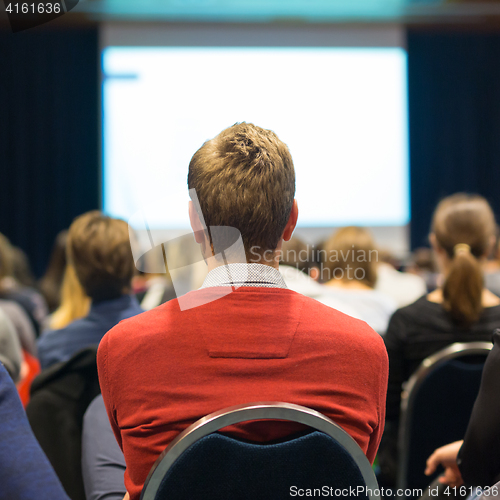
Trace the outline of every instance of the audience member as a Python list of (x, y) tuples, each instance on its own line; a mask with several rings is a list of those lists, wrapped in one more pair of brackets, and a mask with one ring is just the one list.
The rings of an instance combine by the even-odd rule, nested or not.
[(25, 311), (19, 304), (13, 301), (0, 300), (0, 311), (4, 313), (9, 319), (14, 327), (20, 344), (22, 361), (20, 370), (19, 379), (16, 383), (19, 395), (25, 408), (29, 400), (29, 393), (31, 384), (33, 380), (40, 371), (40, 365), (37, 357), (36, 336), (33, 324), (30, 320)]
[(26, 409), (30, 424), (37, 439), (68, 494), (72, 500), (85, 500), (85, 494), (82, 475), (81, 449), (82, 441), (82, 423), (84, 414), (89, 405), (100, 392), (96, 361), (97, 345), (79, 351), (66, 362), (57, 363), (46, 369), (32, 382), (31, 398)]
[(25, 252), (20, 248), (12, 245), (12, 275), (19, 284), (26, 287), (34, 289), (35, 287), (35, 280), (32, 272), (30, 266), (28, 258)]
[(487, 359), (484, 367), (480, 389), (471, 416), (464, 440), (447, 445), (438, 449), (428, 458), (426, 474), (430, 475), (434, 473), (438, 466), (442, 465), (445, 469), (444, 473), (439, 480), (441, 484), (453, 486), (460, 486), (464, 483), (469, 486), (489, 487), (500, 481), (500, 400), (498, 396), (500, 392), (500, 332), (498, 329), (493, 336), (494, 346)]
[(496, 224), (492, 210), (484, 198), (463, 194), (456, 194), (445, 199), (439, 203), (433, 217), (430, 239), (439, 267), (444, 277), (442, 286), (414, 303), (395, 312), (391, 319), (385, 340), (390, 362), (389, 386), (388, 390), (386, 430), (379, 456), (382, 473), (390, 484), (394, 479), (397, 467), (397, 457), (396, 446), (402, 386), (426, 357), (455, 342), (465, 342), (478, 340), (491, 341), (491, 331), (500, 326), (500, 299), (484, 288), (481, 266), (489, 252), (494, 238)]
[(84, 317), (88, 314), (90, 307), (90, 299), (85, 292), (76, 275), (74, 266), (68, 263), (65, 271), (61, 289), (60, 297), (61, 297), (59, 306), (48, 319), (48, 327), (53, 330), (56, 330), (64, 328), (76, 320)]
[(391, 262), (392, 258), (384, 252), (379, 251), (379, 261), (377, 269), (377, 278), (375, 286), (375, 290), (385, 294), (393, 299), (398, 307), (403, 307), (412, 303), (422, 296), (427, 292), (426, 284), (423, 278), (415, 274), (398, 271)]
[(21, 344), (22, 349), (31, 355), (37, 357), (36, 337), (35, 330), (33, 325), (24, 309), (17, 303), (13, 301), (9, 301), (0, 299), (0, 308), (7, 316), (13, 324)]
[(499, 235), (500, 228), (497, 226), (496, 233), (496, 239), (489, 256), (485, 264), (484, 269), (485, 287), (493, 293), (498, 296), (500, 296), (500, 233)]
[(69, 500), (50, 464), (41, 449), (31, 430), (13, 382), (4, 367), (0, 364), (0, 499), (5, 500), (21, 499), (26, 500), (38, 500), (42, 499), (59, 500)]
[(406, 272), (420, 276), (425, 282), (429, 293), (435, 290), (438, 286), (438, 282), (439, 274), (434, 254), (430, 248), (422, 247), (415, 249), (412, 253), (411, 263), (405, 268)]
[[(298, 218), (298, 208), (294, 200), (295, 174), (289, 150), (273, 133), (250, 124), (235, 124), (203, 145), (194, 155), (189, 165), (188, 184), (198, 197), (188, 207), (196, 240), (207, 263), (209, 272), (202, 288), (121, 323), (105, 335), (99, 346), (98, 365), (103, 398), (112, 427), (126, 460), (125, 484), (131, 500), (138, 500), (145, 480), (152, 465), (171, 440), (193, 422), (209, 413), (232, 405), (260, 401), (287, 401), (316, 409), (341, 425), (357, 442), (373, 463), (383, 429), (387, 370), (387, 358), (382, 339), (368, 325), (287, 288), (277, 268), (282, 241), (290, 239)], [(255, 441), (265, 441), (284, 437), (301, 428), (289, 423), (253, 422), (229, 429), (232, 435)], [(225, 252), (234, 242), (223, 229), (222, 242), (214, 236), (221, 227), (238, 228), (249, 260), (257, 249), (261, 256), (259, 263), (238, 259), (234, 253)]]
[(325, 293), (319, 300), (323, 303), (366, 322), (381, 335), (385, 333), (390, 318), (396, 307), (395, 301), (390, 297), (374, 289), (377, 279), (378, 253), (371, 235), (366, 229), (355, 227), (346, 227), (338, 230), (324, 245), (322, 251), (322, 257), (323, 261), (321, 271), (323, 281), (326, 281)]
[(14, 275), (15, 260), (13, 247), (10, 242), (4, 235), (0, 234), (0, 299), (8, 300), (16, 302), (24, 309), (32, 322), (37, 336), (39, 335), (42, 323), (47, 314), (47, 307), (42, 295), (32, 288), (23, 285), (17, 281)]
[(133, 286), (136, 297), (140, 303), (141, 308), (145, 310), (149, 310), (177, 297), (170, 276), (166, 274), (153, 273), (149, 273), (136, 277), (133, 282)]
[(279, 270), (288, 288), (298, 293), (314, 298), (320, 297), (324, 292), (323, 286), (318, 283), (319, 275), (319, 267), (314, 258), (316, 250), (308, 245), (296, 236), (292, 236), (291, 240), (283, 242), (280, 258)]
[(38, 282), (38, 286), (47, 303), (50, 313), (56, 310), (59, 306), (61, 298), (61, 289), (66, 268), (67, 261), (66, 256), (67, 230), (62, 230), (56, 237), (52, 250), (48, 266), (44, 275)]
[(128, 225), (124, 221), (108, 217), (97, 211), (93, 211), (76, 218), (69, 229), (67, 246), (69, 263), (73, 266), (77, 277), (85, 292), (92, 301), (88, 315), (71, 323), (63, 328), (46, 332), (38, 341), (39, 358), (43, 370), (55, 363), (65, 361), (78, 351), (87, 347), (98, 344), (105, 333), (120, 321), (143, 312), (137, 301), (131, 294), (131, 282), (135, 269), (129, 241)]
[(6, 369), (14, 381), (15, 382), (19, 381), (22, 362), (22, 351), (20, 342), (14, 326), (6, 314), (0, 309), (0, 363), (3, 364)]

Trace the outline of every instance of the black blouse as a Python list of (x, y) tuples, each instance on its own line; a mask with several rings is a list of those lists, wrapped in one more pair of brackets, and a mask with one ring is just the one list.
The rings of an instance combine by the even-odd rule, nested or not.
[(479, 321), (467, 328), (459, 327), (453, 322), (449, 314), (442, 305), (430, 301), (424, 296), (412, 304), (396, 311), (390, 320), (387, 332), (384, 338), (389, 357), (389, 378), (386, 420), (391, 421), (398, 421), (401, 398), (402, 385), (414, 372), (425, 358), (455, 342), (491, 341), (494, 329), (500, 328), (500, 305), (484, 309)]
[(494, 346), (488, 357), (484, 367), (480, 390), (474, 406), (459, 457), (459, 467), (464, 481), (469, 485), (485, 487), (491, 486), (500, 480), (500, 331), (496, 331), (494, 335)]

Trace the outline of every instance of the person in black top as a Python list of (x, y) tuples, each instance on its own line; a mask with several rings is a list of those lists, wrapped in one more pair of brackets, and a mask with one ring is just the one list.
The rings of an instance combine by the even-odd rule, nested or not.
[(455, 342), (490, 341), (494, 330), (500, 327), (500, 299), (485, 288), (482, 267), (494, 243), (496, 226), (494, 215), (487, 201), (482, 197), (463, 194), (456, 194), (441, 201), (434, 214), (429, 238), (442, 276), (442, 286), (408, 306), (396, 311), (391, 319), (384, 339), (389, 357), (389, 380), (386, 411), (386, 428), (379, 452), (382, 482), (392, 486), (396, 474), (397, 462), (396, 447), (402, 386), (419, 366), (425, 358)]
[(445, 473), (439, 479), (439, 483), (453, 486), (460, 486), (465, 483), (470, 486), (489, 487), (500, 481), (500, 400), (498, 396), (500, 392), (500, 329), (494, 333), (494, 346), (488, 357), (484, 366), (480, 390), (474, 406), (464, 439), (437, 449), (428, 459), (426, 472), (427, 476), (433, 474), (439, 464), (445, 468)]

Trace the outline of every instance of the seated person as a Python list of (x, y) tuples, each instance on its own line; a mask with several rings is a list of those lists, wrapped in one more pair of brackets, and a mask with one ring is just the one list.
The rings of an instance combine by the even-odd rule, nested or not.
[(500, 401), (498, 397), (500, 390), (500, 332), (498, 329), (493, 336), (494, 347), (487, 358), (483, 371), (481, 384), (478, 396), (474, 405), (464, 440), (447, 445), (436, 450), (429, 458), (427, 462), (426, 475), (432, 475), (440, 464), (445, 468), (444, 474), (439, 478), (440, 484), (455, 486), (465, 485), (486, 488), (492, 486), (500, 480)]
[(498, 296), (500, 296), (500, 233), (499, 235), (500, 228), (497, 227), (496, 240), (485, 266), (484, 271), (485, 269), (485, 287), (493, 293)]
[(0, 310), (4, 312), (10, 320), (14, 326), (22, 347), (24, 351), (35, 357), (37, 356), (36, 335), (34, 327), (27, 314), (23, 308), (17, 303), (13, 301), (9, 301), (0, 299)]
[(152, 273), (143, 273), (135, 278), (132, 285), (137, 299), (140, 303), (141, 308), (145, 310), (149, 310), (174, 298), (176, 298), (176, 294), (170, 276), (166, 274)]
[(436, 263), (435, 255), (431, 249), (426, 247), (421, 247), (414, 250), (411, 255), (409, 263), (405, 267), (405, 271), (409, 274), (414, 274), (422, 278), (426, 284), (427, 292), (429, 293), (433, 291), (438, 287), (439, 273)]
[(18, 335), (12, 323), (6, 314), (0, 309), (0, 363), (2, 363), (15, 383), (20, 379), (21, 369), (23, 358), (22, 350)]
[(60, 306), (60, 298), (61, 288), (67, 263), (66, 254), (67, 234), (68, 230), (62, 230), (57, 235), (54, 242), (47, 268), (44, 275), (38, 282), (38, 288), (45, 299), (50, 313), (52, 313)]
[(16, 246), (12, 246), (12, 275), (19, 284), (29, 288), (34, 289), (36, 285), (34, 276), (32, 272), (27, 254), (21, 248)]
[(430, 240), (444, 278), (442, 286), (414, 303), (395, 312), (390, 322), (385, 340), (390, 362), (389, 385), (387, 399), (387, 426), (380, 452), (379, 462), (382, 472), (390, 483), (395, 479), (397, 465), (396, 447), (402, 387), (425, 358), (455, 342), (490, 341), (492, 331), (500, 326), (500, 299), (484, 288), (482, 266), (494, 240), (496, 225), (494, 215), (487, 201), (482, 197), (463, 194), (456, 194), (441, 201), (434, 212)]
[(47, 368), (55, 363), (65, 361), (78, 351), (87, 347), (98, 344), (105, 333), (123, 319), (139, 314), (142, 310), (134, 296), (130, 294), (131, 282), (135, 269), (129, 239), (128, 225), (124, 221), (110, 218), (97, 211), (91, 211), (75, 219), (69, 230), (67, 247), (69, 263), (73, 266), (77, 277), (85, 292), (92, 301), (89, 313), (83, 318), (74, 321), (64, 328), (47, 331), (38, 341), (39, 358), (43, 369)]
[(33, 500), (45, 499), (58, 500), (69, 500), (50, 464), (40, 447), (32, 432), (14, 384), (9, 375), (0, 362), (0, 498), (8, 500), (14, 499)]
[(292, 236), (291, 240), (283, 243), (280, 259), (279, 270), (283, 277), (289, 289), (310, 297), (316, 298), (322, 295), (324, 291), (322, 286), (317, 281), (319, 278), (319, 267), (314, 260), (315, 250), (308, 245), (296, 236)]
[(326, 282), (323, 296), (317, 299), (323, 303), (361, 320), (365, 321), (382, 336), (385, 332), (390, 318), (396, 307), (395, 301), (387, 295), (374, 289), (377, 279), (378, 252), (370, 233), (365, 229), (357, 227), (346, 227), (340, 229), (328, 240), (323, 244), (322, 257), (321, 279)]
[(0, 299), (16, 302), (21, 306), (28, 316), (33, 325), (36, 335), (40, 333), (42, 324), (48, 312), (46, 303), (42, 295), (33, 288), (26, 286), (19, 282), (15, 275), (15, 251), (10, 242), (4, 235), (0, 234)]
[(379, 291), (392, 298), (396, 303), (398, 308), (403, 307), (412, 303), (427, 293), (427, 287), (423, 278), (413, 273), (398, 271), (394, 266), (389, 252), (379, 251), (379, 261), (377, 269), (377, 278), (375, 290)]
[[(179, 433), (203, 416), (229, 406), (259, 401), (284, 401), (313, 408), (332, 419), (349, 433), (373, 463), (383, 429), (387, 370), (387, 358), (382, 338), (366, 324), (287, 288), (278, 270), (281, 243), (291, 238), (298, 216), (293, 162), (287, 147), (274, 133), (251, 124), (241, 123), (228, 128), (202, 146), (194, 155), (189, 165), (188, 184), (192, 200), (189, 205), (191, 225), (209, 271), (202, 288), (121, 323), (105, 335), (98, 349), (98, 369), (103, 398), (111, 425), (126, 460), (125, 484), (131, 500), (138, 500), (149, 470), (163, 450)], [(229, 428), (230, 435), (252, 441), (264, 442), (288, 436), (303, 428), (287, 422), (253, 422)], [(235, 245), (234, 228), (239, 230), (241, 246)], [(255, 250), (263, 257), (258, 263), (247, 261), (255, 258)]]

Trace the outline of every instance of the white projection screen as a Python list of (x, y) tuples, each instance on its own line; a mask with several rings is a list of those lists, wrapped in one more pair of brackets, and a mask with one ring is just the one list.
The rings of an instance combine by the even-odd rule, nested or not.
[[(379, 243), (401, 252), (407, 249), (406, 229), (410, 219), (407, 78), (407, 59), (400, 27), (366, 28), (313, 26), (233, 25), (145, 25), (109, 24), (102, 27), (102, 206), (106, 213), (128, 220), (142, 210), (148, 211), (147, 222), (149, 227), (176, 233), (188, 228), (187, 170), (191, 156), (203, 143), (234, 123), (244, 121), (271, 129), (290, 147), (296, 170), (296, 196), (299, 206), (298, 234), (310, 241), (327, 236), (334, 228), (346, 225), (360, 225), (372, 228)], [(156, 202), (161, 209), (146, 209)]]

